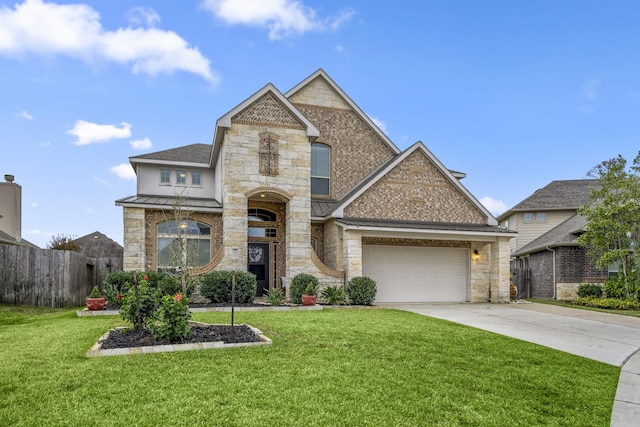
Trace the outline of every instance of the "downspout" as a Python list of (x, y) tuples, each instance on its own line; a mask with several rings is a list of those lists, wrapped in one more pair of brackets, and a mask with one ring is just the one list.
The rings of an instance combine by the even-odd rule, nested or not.
[(556, 273), (556, 251), (547, 246), (545, 249), (552, 252), (553, 253), (552, 264), (552, 268), (553, 274), (552, 272), (553, 288), (553, 299), (557, 299), (557, 294)]

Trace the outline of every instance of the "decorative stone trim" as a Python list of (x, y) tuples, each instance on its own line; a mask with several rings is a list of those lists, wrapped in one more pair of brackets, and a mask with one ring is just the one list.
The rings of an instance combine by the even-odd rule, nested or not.
[(315, 266), (322, 272), (327, 275), (337, 278), (344, 279), (345, 275), (344, 271), (334, 270), (324, 264), (319, 258), (316, 253), (312, 249), (311, 254), (311, 259)]
[(275, 198), (284, 203), (286, 203), (293, 198), (293, 195), (283, 190), (277, 188), (271, 187), (260, 187), (246, 192), (245, 195), (248, 199), (250, 199), (263, 194), (275, 197)]
[(306, 129), (305, 124), (300, 121), (274, 94), (269, 92), (264, 95), (252, 103), (247, 107), (231, 118), (231, 122), (236, 124), (253, 125), (261, 125), (266, 124), (272, 127), (277, 127), (299, 129)]

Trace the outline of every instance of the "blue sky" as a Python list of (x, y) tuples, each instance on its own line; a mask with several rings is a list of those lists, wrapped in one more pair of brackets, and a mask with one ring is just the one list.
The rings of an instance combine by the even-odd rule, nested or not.
[(27, 0), (21, 2), (0, 0), (0, 176), (12, 173), (23, 188), (22, 237), (44, 248), (54, 234), (81, 236), (99, 230), (122, 244), (122, 210), (113, 201), (135, 193), (135, 180), (127, 157), (194, 143), (211, 143), (216, 119), (269, 82), (284, 92), (321, 67), (403, 150), (420, 139), (448, 168), (468, 174), (462, 183), (495, 214), (501, 213), (555, 179), (584, 179), (587, 171), (602, 161), (621, 154), (630, 161), (638, 154), (640, 129), (640, 4), (636, 1), (543, 0), (533, 1), (417, 1), (373, 2), (369, 0), (299, 0), (93, 1), (82, 2)]

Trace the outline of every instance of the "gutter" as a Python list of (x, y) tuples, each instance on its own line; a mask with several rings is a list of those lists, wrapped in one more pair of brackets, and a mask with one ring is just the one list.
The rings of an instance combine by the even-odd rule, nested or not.
[(557, 299), (557, 294), (556, 273), (556, 251), (547, 246), (545, 249), (552, 252), (553, 256), (552, 263), (552, 268), (553, 274), (552, 272), (553, 288), (553, 300)]

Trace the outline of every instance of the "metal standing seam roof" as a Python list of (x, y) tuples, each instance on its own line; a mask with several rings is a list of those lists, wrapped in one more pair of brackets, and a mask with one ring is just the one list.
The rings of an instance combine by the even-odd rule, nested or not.
[(563, 246), (578, 246), (578, 236), (585, 230), (587, 223), (586, 217), (576, 214), (537, 238), (513, 253), (513, 256), (520, 256), (544, 250), (547, 248)]
[[(116, 205), (143, 205), (151, 207), (172, 208), (175, 203), (175, 197), (165, 196), (134, 195), (116, 200)], [(187, 198), (182, 205), (189, 208), (222, 209), (222, 204), (214, 199)]]
[(410, 229), (423, 230), (453, 231), (464, 232), (488, 232), (502, 234), (512, 234), (514, 233), (501, 227), (482, 224), (473, 224), (451, 223), (415, 221), (391, 220), (369, 219), (363, 218), (336, 218), (336, 222), (341, 224), (361, 227), (384, 228)]

